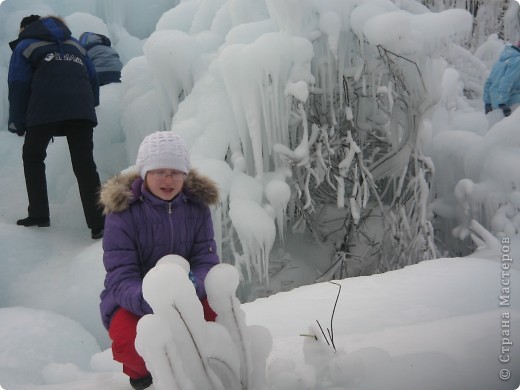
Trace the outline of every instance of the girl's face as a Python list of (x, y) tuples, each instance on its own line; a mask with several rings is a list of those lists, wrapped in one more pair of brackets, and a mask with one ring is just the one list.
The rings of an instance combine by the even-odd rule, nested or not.
[(186, 174), (180, 171), (169, 169), (155, 169), (147, 172), (145, 179), (146, 188), (155, 196), (165, 201), (170, 201), (179, 194), (183, 187), (184, 181)]

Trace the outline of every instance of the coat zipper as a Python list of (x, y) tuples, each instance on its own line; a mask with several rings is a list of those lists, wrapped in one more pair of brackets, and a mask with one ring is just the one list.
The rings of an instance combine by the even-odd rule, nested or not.
[(170, 242), (170, 253), (173, 253), (173, 248), (174, 234), (173, 230), (172, 211), (172, 204), (170, 201), (168, 204), (168, 209), (170, 228), (171, 237)]

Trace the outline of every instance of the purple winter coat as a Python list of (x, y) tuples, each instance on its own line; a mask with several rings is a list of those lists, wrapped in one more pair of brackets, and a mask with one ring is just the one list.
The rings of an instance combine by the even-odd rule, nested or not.
[(218, 191), (216, 183), (192, 169), (186, 178), (183, 189), (170, 203), (154, 196), (145, 189), (142, 178), (133, 173), (114, 177), (104, 184), (100, 196), (106, 214), (103, 243), (104, 256), (103, 261), (107, 273), (101, 298), (100, 308), (103, 324), (108, 329), (112, 317), (118, 308), (122, 307), (138, 316), (152, 313), (152, 309), (144, 299), (142, 292), (142, 282), (145, 275), (165, 255), (176, 254), (185, 258), (190, 264), (191, 270), (195, 277), (197, 296), (202, 299), (206, 296), (204, 281), (209, 270), (219, 262), (216, 246), (211, 215), (208, 205), (218, 203)]

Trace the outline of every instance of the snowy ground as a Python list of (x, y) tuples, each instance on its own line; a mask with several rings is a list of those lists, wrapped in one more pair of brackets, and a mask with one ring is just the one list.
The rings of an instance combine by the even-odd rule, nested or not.
[[(337, 290), (336, 286), (327, 283), (304, 287), (244, 305), (248, 323), (265, 325), (272, 333), (274, 340), (273, 350), (269, 360), (273, 383), (281, 383), (280, 373), (300, 376), (303, 388), (334, 388), (313, 386), (312, 371), (305, 364), (313, 366), (318, 377), (325, 378), (338, 388), (377, 389), (515, 389), (519, 382), (520, 355), (517, 347), (503, 355), (502, 316), (508, 312), (511, 317), (507, 329), (516, 344), (520, 329), (518, 305), (500, 308), (501, 269), (498, 261), (468, 258), (464, 259), (443, 259), (426, 262), (382, 275), (344, 280), (333, 323), (334, 343), (338, 349), (336, 353), (303, 335), (310, 333), (309, 329), (318, 319), (324, 328), (328, 327)], [(15, 308), (0, 309), (2, 354), (2, 378), (6, 389), (128, 389), (125, 376), (116, 372), (98, 372), (110, 368), (108, 352), (95, 355), (90, 368), (80, 369), (63, 359), (73, 346), (89, 336), (78, 324), (49, 312), (43, 313)], [(88, 361), (92, 350), (85, 341), (74, 359), (68, 356), (73, 362)], [(501, 381), (498, 376), (502, 369), (509, 369), (513, 377), (508, 381)], [(520, 295), (517, 290), (511, 296), (511, 302), (518, 302)], [(519, 271), (511, 271), (511, 281), (519, 279)], [(38, 315), (48, 315), (48, 326)], [(500, 363), (499, 357), (510, 359), (508, 363)], [(30, 377), (39, 385), (29, 385)], [(41, 385), (47, 381), (55, 384)]]

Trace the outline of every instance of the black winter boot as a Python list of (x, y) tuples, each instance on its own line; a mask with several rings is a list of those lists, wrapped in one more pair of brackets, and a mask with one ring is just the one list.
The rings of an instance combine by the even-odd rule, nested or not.
[(50, 225), (50, 219), (48, 218), (28, 217), (23, 219), (17, 220), (17, 225), (28, 227), (34, 226), (43, 227), (49, 227)]
[(130, 378), (130, 383), (134, 390), (143, 390), (147, 388), (152, 385), (153, 382), (151, 374), (143, 378), (135, 379)]
[(92, 229), (91, 232), (91, 238), (94, 239), (99, 239), (103, 238), (104, 233), (104, 229), (102, 228), (100, 229)]

